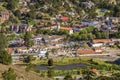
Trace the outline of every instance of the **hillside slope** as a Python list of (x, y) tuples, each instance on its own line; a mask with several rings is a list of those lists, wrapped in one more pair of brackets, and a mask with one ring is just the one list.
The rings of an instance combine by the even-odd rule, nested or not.
[(17, 75), (17, 79), (15, 80), (52, 80), (48, 78), (44, 78), (40, 77), (36, 74), (32, 72), (27, 72), (23, 69), (21, 67), (14, 65), (16, 66), (12, 65), (7, 66), (9, 65), (4, 65), (0, 64), (0, 80), (3, 80), (1, 75), (6, 69), (7, 71), (9, 67), (12, 67), (15, 71), (15, 72)]

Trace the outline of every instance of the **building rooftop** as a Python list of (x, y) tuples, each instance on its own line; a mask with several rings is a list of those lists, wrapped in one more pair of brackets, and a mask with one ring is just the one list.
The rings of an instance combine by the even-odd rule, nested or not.
[(94, 38), (93, 43), (108, 43), (113, 41), (110, 39), (95, 39)]
[(78, 54), (92, 54), (96, 52), (92, 49), (80, 49), (75, 52)]
[(69, 30), (67, 31), (72, 30), (72, 28), (66, 27), (60, 27), (60, 30)]

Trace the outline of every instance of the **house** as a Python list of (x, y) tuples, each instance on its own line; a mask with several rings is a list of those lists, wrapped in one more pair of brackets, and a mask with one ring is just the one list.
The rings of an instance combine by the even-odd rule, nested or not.
[(62, 30), (70, 32), (69, 33), (69, 34), (73, 34), (73, 29), (69, 27), (62, 27), (59, 25), (57, 25), (57, 30)]
[(110, 19), (111, 19), (113, 23), (119, 23), (120, 21), (120, 17), (110, 17)]
[(94, 47), (96, 48), (84, 49), (80, 49), (76, 50), (76, 53), (77, 55), (81, 55), (84, 54), (82, 55), (87, 54), (98, 54), (103, 52), (103, 50), (99, 47)]
[(42, 57), (46, 57), (47, 50), (43, 49), (42, 49), (38, 51), (38, 58)]
[(96, 47), (92, 49), (97, 53), (102, 53), (103, 51), (100, 47)]
[(10, 13), (7, 11), (0, 11), (0, 23), (2, 23), (9, 19)]
[(23, 47), (25, 46), (16, 48), (15, 53), (16, 54), (28, 54), (29, 50), (28, 51), (27, 47)]
[(9, 41), (10, 48), (11, 47), (22, 46), (24, 44), (24, 40), (20, 38), (16, 38), (16, 39)]
[(89, 21), (83, 21), (80, 23), (84, 26), (89, 26), (100, 27), (101, 26), (101, 22), (97, 21), (91, 21), (87, 20)]
[(9, 29), (11, 30), (9, 31), (13, 31), (17, 33), (22, 33), (27, 31), (31, 31), (32, 30), (32, 26), (28, 26), (27, 24), (20, 24), (22, 25), (16, 24), (12, 24)]
[(36, 37), (32, 39), (34, 40), (34, 45), (40, 45), (42, 41), (42, 37)]
[(89, 26), (86, 25), (78, 24), (74, 24), (72, 25), (74, 32), (79, 31)]
[(66, 16), (63, 16), (59, 19), (64, 22), (65, 22), (69, 20), (70, 19)]
[(69, 31), (69, 34), (73, 34), (73, 29), (69, 27), (60, 27), (60, 31), (61, 30)]
[(94, 54), (96, 52), (92, 49), (78, 49), (76, 52), (76, 54), (80, 55), (85, 54)]
[(57, 42), (53, 45), (59, 48), (62, 48), (64, 46), (64, 42)]
[(114, 42), (110, 39), (94, 39), (90, 41), (90, 45), (93, 47), (98, 47), (108, 45), (114, 45)]
[(36, 28), (39, 29), (39, 28), (46, 29), (50, 29), (51, 30), (56, 29), (56, 26), (58, 25), (54, 24), (39, 24), (41, 25), (37, 25)]

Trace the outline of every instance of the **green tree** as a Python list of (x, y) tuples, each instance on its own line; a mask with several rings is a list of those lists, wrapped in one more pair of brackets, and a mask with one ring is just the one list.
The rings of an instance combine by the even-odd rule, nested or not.
[(19, 18), (20, 18), (21, 14), (20, 10), (16, 10), (14, 13), (15, 16)]
[(7, 9), (11, 10), (15, 10), (18, 6), (18, 0), (7, 0), (8, 4), (7, 5)]
[(16, 80), (16, 76), (17, 77), (15, 73), (14, 74), (14, 69), (10, 68), (8, 70), (3, 73), (2, 74), (3, 79), (6, 80)]
[(45, 55), (47, 58), (49, 57), (49, 53), (47, 51)]
[(99, 32), (96, 33), (96, 38), (100, 39), (101, 37), (101, 33)]
[(29, 13), (28, 11), (27, 17), (32, 18), (30, 19), (35, 19), (36, 18), (35, 11), (30, 11)]
[(10, 54), (9, 55), (5, 49), (6, 47), (7, 49), (8, 44), (7, 43), (7, 39), (4, 33), (2, 31), (0, 34), (0, 63), (5, 64), (10, 64), (12, 62), (12, 58)]
[(3, 34), (3, 30), (0, 34), (0, 52), (6, 50), (4, 49), (8, 47), (7, 39), (4, 33)]
[(12, 23), (20, 23), (20, 20), (17, 18), (11, 15), (9, 18), (9, 21)]
[(2, 51), (0, 54), (0, 63), (5, 64), (7, 65), (12, 63), (12, 59), (11, 55), (6, 52), (8, 51)]
[(102, 32), (101, 35), (102, 38), (107, 38), (108, 36), (107, 37), (107, 32)]
[(83, 74), (83, 77), (87, 80), (93, 80), (93, 79), (96, 74), (92, 71), (88, 70), (84, 70), (82, 74)]
[(53, 59), (49, 59), (48, 62), (48, 66), (53, 66)]
[(47, 74), (47, 76), (51, 78), (54, 77), (54, 70), (50, 68), (49, 67)]
[(111, 77), (103, 76), (99, 76), (101, 77), (98, 77), (94, 80), (114, 80), (110, 78)]
[(26, 32), (24, 38), (25, 44), (24, 42), (25, 46), (29, 47), (27, 48), (31, 47), (33, 45), (33, 41), (32, 38), (31, 40), (32, 36), (30, 32)]
[(33, 57), (33, 55), (30, 55), (26, 57), (24, 61), (24, 62), (29, 63), (30, 63), (36, 59), (37, 58)]
[(65, 80), (74, 80), (71, 75), (69, 75), (69, 74), (65, 76), (64, 79)]

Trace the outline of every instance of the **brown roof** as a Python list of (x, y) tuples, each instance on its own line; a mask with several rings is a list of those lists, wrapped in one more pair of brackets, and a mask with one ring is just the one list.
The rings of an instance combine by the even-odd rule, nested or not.
[(92, 68), (92, 72), (96, 73), (97, 71), (98, 70), (94, 68), (93, 70)]
[(62, 19), (60, 20), (64, 21), (68, 21), (69, 18), (66, 16), (64, 16), (60, 18)]
[(8, 54), (12, 54), (14, 50), (12, 48), (8, 48), (6, 49), (8, 53)]
[(55, 44), (57, 45), (62, 44), (64, 44), (64, 42), (56, 42)]
[(69, 30), (67, 31), (72, 30), (72, 28), (64, 27), (60, 27), (60, 30)]
[(113, 41), (110, 39), (95, 39), (94, 38), (93, 43), (108, 43)]
[(95, 51), (91, 49), (80, 49), (82, 50), (77, 50), (76, 53), (79, 54), (90, 54), (95, 53)]

